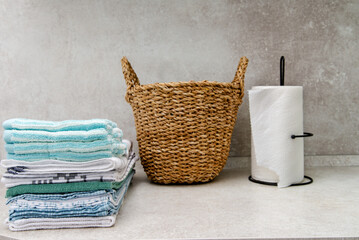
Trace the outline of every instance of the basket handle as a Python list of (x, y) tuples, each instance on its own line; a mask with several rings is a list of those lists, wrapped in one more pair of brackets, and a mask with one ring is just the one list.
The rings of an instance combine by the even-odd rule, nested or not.
[(136, 86), (140, 86), (140, 83), (138, 78), (130, 63), (126, 57), (124, 56), (121, 60), (122, 69), (124, 77), (126, 82), (127, 88), (126, 95), (125, 97), (128, 102), (130, 102), (130, 93), (135, 87)]
[(239, 86), (242, 90), (241, 89), (241, 94), (240, 98), (242, 98), (244, 94), (243, 87), (244, 89), (244, 82), (246, 69), (248, 65), (248, 59), (244, 56), (242, 57), (241, 57), (233, 80), (232, 83)]

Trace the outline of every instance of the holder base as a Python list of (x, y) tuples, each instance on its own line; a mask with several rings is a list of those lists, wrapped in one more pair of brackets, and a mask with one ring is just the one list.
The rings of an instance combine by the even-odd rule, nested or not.
[[(251, 175), (248, 178), (249, 181), (260, 184), (273, 186), (277, 186), (277, 183), (275, 182), (268, 182), (254, 179)], [(313, 183), (313, 179), (312, 178), (308, 176), (304, 176), (304, 178), (308, 179), (309, 181), (301, 183), (298, 183), (292, 184), (289, 186), (296, 186), (307, 185)]]

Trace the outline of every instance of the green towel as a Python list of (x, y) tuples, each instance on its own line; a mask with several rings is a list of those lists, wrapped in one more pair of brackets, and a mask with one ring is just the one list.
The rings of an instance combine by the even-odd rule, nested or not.
[(92, 181), (90, 182), (79, 182), (69, 183), (47, 184), (36, 184), (20, 185), (13, 187), (9, 188), (6, 192), (6, 198), (13, 197), (17, 195), (31, 193), (37, 194), (60, 193), (79, 192), (86, 191), (90, 191), (115, 189), (119, 189), (125, 181), (117, 182), (110, 182)]

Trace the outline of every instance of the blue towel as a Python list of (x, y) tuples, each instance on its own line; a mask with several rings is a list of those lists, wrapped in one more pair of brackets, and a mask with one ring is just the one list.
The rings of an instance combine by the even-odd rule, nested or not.
[(57, 131), (87, 131), (95, 129), (102, 128), (109, 130), (114, 129), (112, 128), (117, 128), (117, 124), (109, 120), (105, 119), (80, 120), (75, 120), (57, 121), (59, 122), (53, 121), (47, 121), (27, 119), (17, 118), (13, 118), (15, 119), (10, 119), (3, 122), (3, 126), (5, 130), (35, 130), (52, 131), (50, 132)]
[(67, 193), (39, 194), (33, 194), (31, 193), (18, 195), (13, 197), (9, 198), (6, 203), (8, 205), (13, 203), (15, 204), (21, 201), (23, 202), (27, 201), (31, 202), (32, 201), (60, 201), (72, 200), (82, 198), (87, 198), (95, 196), (101, 196), (99, 195), (110, 194), (112, 195), (117, 191), (113, 189), (109, 190), (99, 190), (93, 191), (73, 192)]
[(92, 217), (107, 216), (117, 214), (118, 211), (123, 201), (126, 192), (130, 184), (134, 174), (133, 170), (126, 178), (121, 187), (117, 190), (105, 190), (89, 192), (83, 192), (59, 194), (52, 194), (53, 196), (49, 194), (25, 194), (10, 199), (7, 203), (9, 206), (9, 221), (13, 221), (21, 219), (34, 218), (55, 218), (78, 217)]
[(84, 153), (100, 151), (111, 151), (114, 153), (119, 153), (126, 150), (126, 144), (122, 142), (120, 138), (116, 138), (108, 137), (108, 139), (100, 140), (89, 142), (51, 142), (39, 143), (37, 142), (21, 143), (5, 144), (5, 148), (8, 154), (24, 154), (43, 153), (66, 152), (75, 152)]
[(122, 138), (123, 134), (121, 129), (117, 128), (111, 129), (111, 131), (101, 128), (97, 129), (86, 131), (69, 131), (51, 132), (45, 131), (23, 130), (4, 130), (4, 139), (6, 143), (16, 143), (39, 142), (48, 142), (79, 141), (84, 141), (86, 142), (100, 140), (104, 140), (111, 136), (115, 138)]

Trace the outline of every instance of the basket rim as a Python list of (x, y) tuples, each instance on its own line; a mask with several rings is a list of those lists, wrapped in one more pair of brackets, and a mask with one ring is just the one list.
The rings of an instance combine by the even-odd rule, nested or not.
[(188, 87), (207, 87), (228, 88), (241, 90), (240, 84), (235, 84), (231, 82), (221, 82), (204, 80), (198, 81), (191, 80), (189, 81), (170, 82), (154, 83), (147, 84), (141, 85), (136, 85), (133, 90), (140, 90), (138, 91), (144, 90), (148, 90), (156, 88), (169, 88)]

